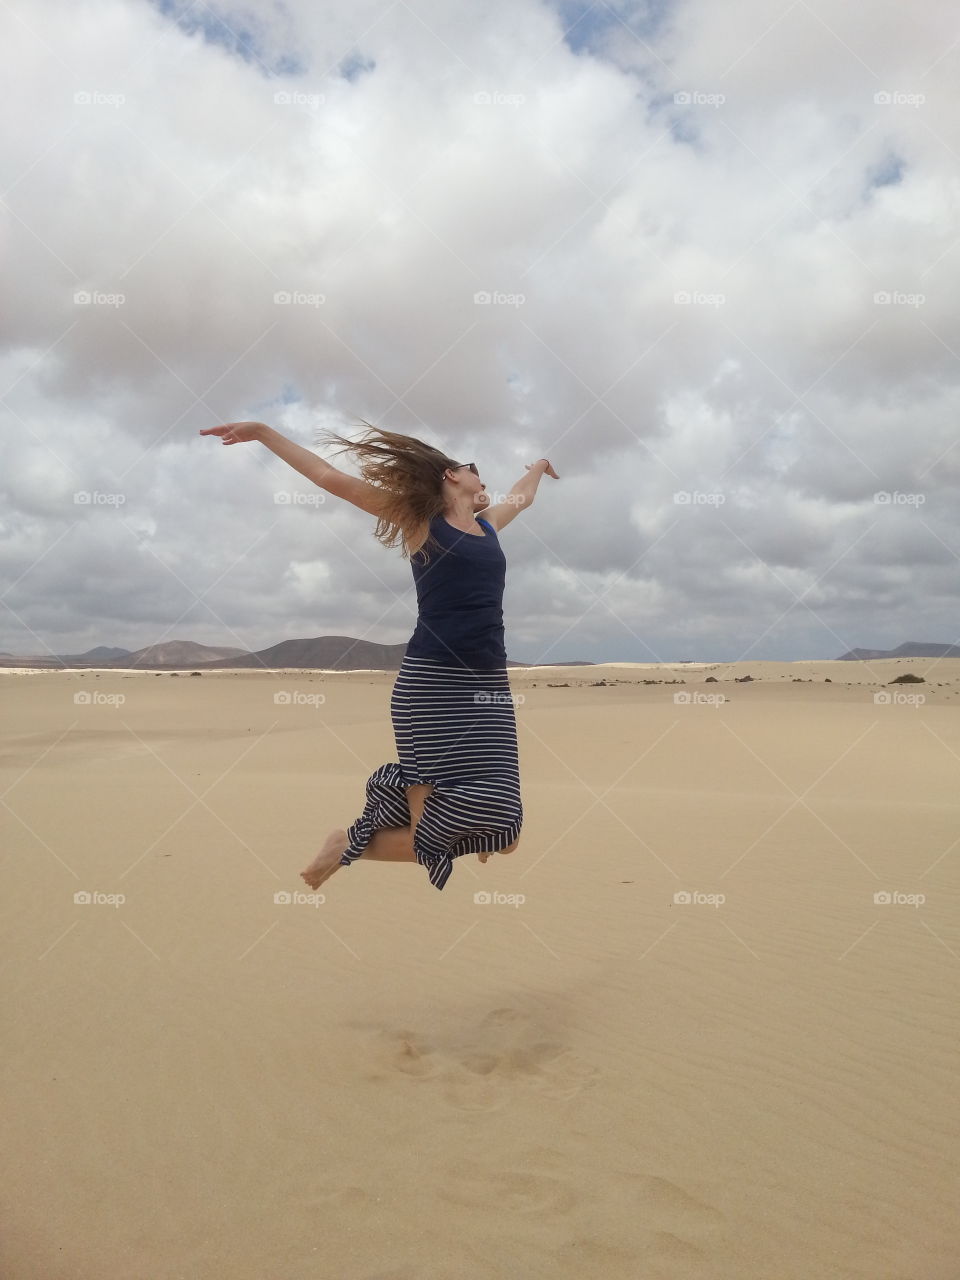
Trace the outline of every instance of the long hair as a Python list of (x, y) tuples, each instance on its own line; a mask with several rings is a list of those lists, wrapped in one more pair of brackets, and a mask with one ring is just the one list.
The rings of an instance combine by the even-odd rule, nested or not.
[(441, 451), (416, 438), (375, 427), (360, 418), (366, 429), (360, 441), (351, 441), (333, 431), (319, 432), (319, 438), (342, 444), (337, 453), (349, 452), (357, 459), (362, 478), (384, 492), (384, 501), (374, 535), (385, 547), (394, 548), (400, 540), (404, 558), (423, 550), (425, 560), (429, 560), (428, 544), (435, 542), (430, 533), (430, 520), (444, 511), (443, 484), (444, 470), (457, 467), (457, 462)]

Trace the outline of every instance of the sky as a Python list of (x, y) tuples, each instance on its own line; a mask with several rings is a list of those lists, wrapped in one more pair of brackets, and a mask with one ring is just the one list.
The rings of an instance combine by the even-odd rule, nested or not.
[(558, 471), (499, 536), (508, 562), (504, 607), (508, 658), (518, 662), (831, 659), (854, 647), (892, 648), (909, 639), (957, 643), (960, 557), (960, 96), (960, 22), (953, 4), (839, 0), (621, 0), (591, 4), (535, 0), (279, 0), (254, 6), (174, 0), (4, 0), (0, 66), (14, 127), (3, 130), (0, 218), (5, 280), (0, 327), (0, 651), (39, 655), (182, 640), (256, 650), (287, 639), (336, 634), (404, 644), (417, 621), (410, 563), (374, 539), (375, 518), (319, 490), (256, 442), (225, 447), (200, 429), (235, 420), (261, 420), (349, 472), (357, 465), (317, 441), (327, 427), (356, 439), (363, 419), (475, 461), (495, 502), (542, 456)]

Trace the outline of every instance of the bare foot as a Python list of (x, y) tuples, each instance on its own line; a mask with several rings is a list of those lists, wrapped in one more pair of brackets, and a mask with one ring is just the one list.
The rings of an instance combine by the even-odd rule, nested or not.
[(316, 890), (341, 866), (340, 859), (348, 844), (347, 832), (343, 829), (334, 829), (329, 834), (320, 850), (312, 862), (300, 874), (312, 890)]

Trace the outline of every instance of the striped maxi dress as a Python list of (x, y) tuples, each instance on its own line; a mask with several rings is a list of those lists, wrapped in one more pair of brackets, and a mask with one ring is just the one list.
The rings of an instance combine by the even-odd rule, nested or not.
[(398, 760), (382, 764), (367, 778), (365, 808), (347, 830), (348, 844), (340, 865), (356, 862), (378, 829), (412, 825), (405, 787), (420, 783), (433, 783), (414, 833), (414, 853), (435, 887), (443, 890), (458, 855), (501, 850), (518, 838), (523, 819), (515, 709), (507, 675), (502, 608), (506, 560), (493, 525), (478, 516), (478, 533), (463, 533), (441, 515), (430, 521), (429, 562), (421, 551), (410, 556), (418, 602), (418, 619), (392, 690), (390, 708)]

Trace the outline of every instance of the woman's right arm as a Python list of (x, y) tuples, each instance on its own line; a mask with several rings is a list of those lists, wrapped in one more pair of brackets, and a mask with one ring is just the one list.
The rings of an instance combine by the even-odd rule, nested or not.
[(374, 515), (379, 515), (383, 496), (382, 491), (365, 481), (345, 473), (265, 424), (257, 422), (240, 422), (201, 430), (200, 435), (219, 435), (225, 445), (254, 440), (261, 442), (277, 456), (318, 486)]

